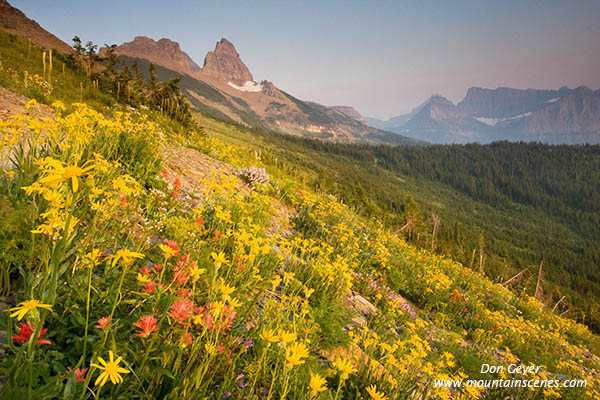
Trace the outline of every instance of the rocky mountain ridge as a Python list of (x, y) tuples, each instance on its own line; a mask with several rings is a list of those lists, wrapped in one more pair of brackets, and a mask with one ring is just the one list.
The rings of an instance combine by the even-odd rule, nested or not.
[(486, 143), (498, 140), (525, 141), (537, 141), (558, 144), (600, 143), (600, 92), (583, 86), (573, 89), (562, 87), (557, 90), (516, 89), (504, 87), (493, 89), (473, 87), (468, 90), (465, 98), (456, 105), (441, 96), (433, 96), (425, 103), (408, 114), (382, 121), (370, 118), (365, 119), (373, 126), (411, 137), (438, 143), (456, 143), (477, 142)]

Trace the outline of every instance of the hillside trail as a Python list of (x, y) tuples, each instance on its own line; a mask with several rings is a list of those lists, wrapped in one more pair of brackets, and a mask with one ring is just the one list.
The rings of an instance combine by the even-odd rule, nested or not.
[(5, 121), (15, 114), (31, 115), (42, 118), (45, 117), (51, 117), (53, 114), (53, 110), (49, 107), (43, 104), (39, 104), (28, 111), (25, 106), (29, 101), (30, 99), (22, 95), (13, 92), (3, 87), (0, 87), (0, 120)]
[[(15, 114), (26, 115), (41, 118), (53, 117), (54, 114), (52, 108), (42, 104), (39, 104), (27, 110), (26, 105), (30, 100), (30, 99), (22, 95), (13, 92), (3, 87), (0, 87), (0, 121), (4, 122), (8, 120)], [(0, 172), (4, 169), (9, 170), (14, 168), (14, 164), (9, 158), (10, 149), (2, 147), (0, 149)], [(25, 149), (27, 152), (27, 144)]]

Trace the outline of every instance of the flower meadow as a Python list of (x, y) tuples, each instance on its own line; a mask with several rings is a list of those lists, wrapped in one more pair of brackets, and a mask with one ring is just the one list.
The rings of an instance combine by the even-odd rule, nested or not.
[[(599, 398), (599, 341), (586, 327), (552, 313), (532, 297), (515, 294), (450, 259), (410, 246), (376, 220), (367, 220), (329, 194), (313, 191), (279, 171), (268, 171), (254, 152), (208, 137), (191, 139), (175, 133), (144, 111), (100, 113), (86, 104), (54, 102), (52, 119), (17, 114), (0, 123), (2, 176), (0, 180), (1, 260), (0, 292), (6, 305), (0, 316), (0, 328), (7, 336), (0, 346), (0, 398), (15, 399), (131, 399), (382, 399)], [(587, 388), (546, 388), (504, 389), (434, 387), (436, 379), (481, 379), (481, 363), (496, 365), (520, 364), (542, 366), (541, 370), (527, 379), (587, 379)], [(193, 180), (161, 155), (163, 147), (195, 148), (232, 166), (231, 171), (215, 167)], [(509, 379), (507, 372), (491, 376)], [(27, 108), (39, 106), (32, 100)]]

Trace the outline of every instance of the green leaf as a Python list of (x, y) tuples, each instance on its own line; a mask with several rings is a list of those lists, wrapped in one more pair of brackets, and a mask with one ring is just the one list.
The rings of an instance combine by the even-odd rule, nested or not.
[(175, 378), (171, 372), (163, 367), (158, 366), (151, 369), (155, 370), (154, 371), (159, 373), (162, 375), (169, 377), (169, 378), (174, 380)]
[(63, 400), (67, 400), (72, 398), (76, 392), (76, 379), (74, 375), (75, 374), (71, 374), (65, 386), (65, 388), (63, 394)]

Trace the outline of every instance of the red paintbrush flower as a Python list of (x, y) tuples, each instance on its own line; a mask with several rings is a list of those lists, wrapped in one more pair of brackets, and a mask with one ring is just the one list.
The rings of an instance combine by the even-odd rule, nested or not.
[(150, 293), (148, 294), (154, 293), (156, 285), (156, 283), (152, 281), (150, 282), (145, 283), (144, 287), (141, 291), (144, 293)]
[(97, 325), (94, 327), (100, 329), (104, 329), (108, 326), (110, 322), (110, 318), (107, 316), (103, 317), (102, 317), (97, 321)]
[[(12, 336), (12, 339), (16, 342), (24, 343), (29, 341), (33, 333), (33, 329), (31, 325), (26, 323), (21, 323), (19, 328), (17, 328), (17, 335)], [(52, 343), (48, 340), (40, 338), (46, 333), (47, 329), (41, 329), (38, 340), (36, 340), (36, 344), (50, 344)]]
[(139, 273), (143, 275), (150, 275), (151, 271), (151, 270), (148, 266), (144, 266), (139, 269)]
[(82, 369), (78, 368), (73, 371), (72, 371), (71, 367), (68, 367), (67, 371), (70, 373), (73, 372), (73, 375), (74, 373), (76, 383), (83, 382), (87, 381), (86, 380), (85, 377), (86, 373), (88, 370), (88, 368), (86, 368)]
[(171, 306), (171, 310), (169, 314), (176, 322), (180, 323), (184, 323), (186, 319), (191, 318), (194, 306), (193, 302), (189, 300), (185, 300), (175, 300)]
[(176, 190), (180, 190), (181, 188), (181, 182), (179, 178), (175, 178), (175, 181), (174, 179), (173, 185)]
[(142, 337), (147, 337), (153, 332), (158, 330), (158, 327), (156, 325), (157, 319), (152, 315), (146, 315), (140, 317), (139, 321), (133, 324), (136, 327), (140, 329), (140, 331), (136, 332), (136, 335)]

